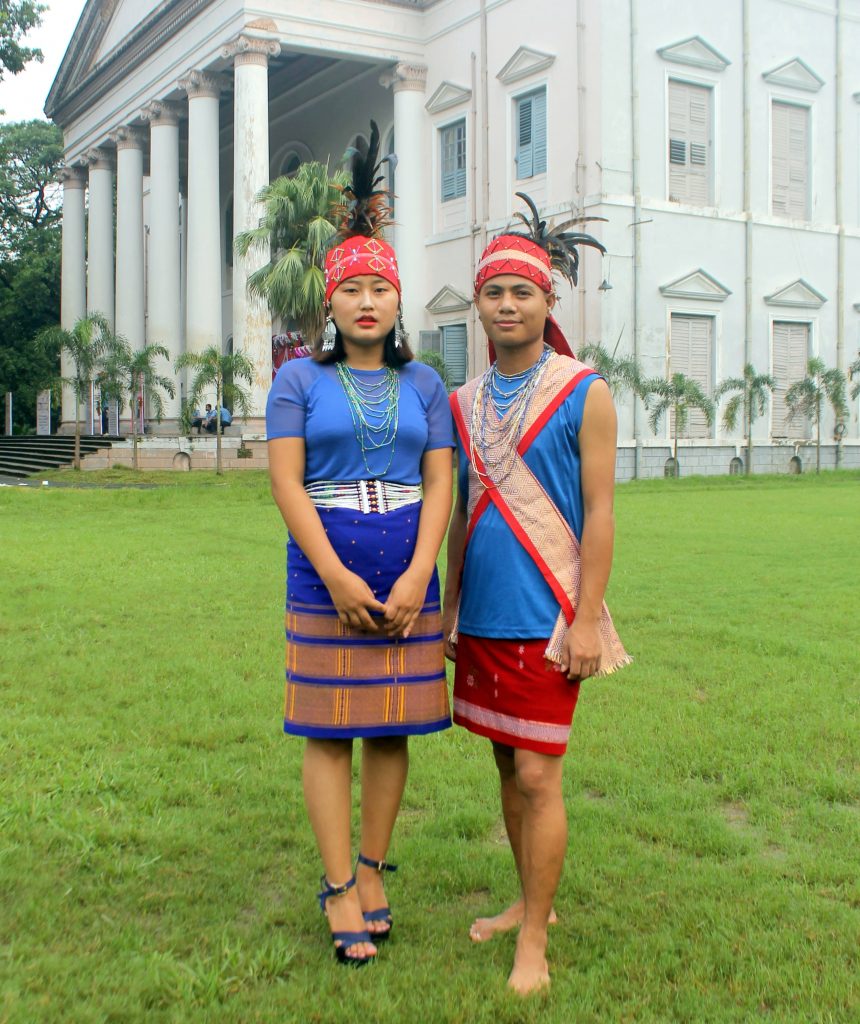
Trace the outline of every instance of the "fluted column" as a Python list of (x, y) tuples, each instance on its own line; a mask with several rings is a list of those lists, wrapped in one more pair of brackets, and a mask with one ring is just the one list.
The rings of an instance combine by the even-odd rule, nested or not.
[[(224, 48), (223, 55), (234, 60), (234, 234), (258, 224), (260, 214), (255, 201), (256, 193), (269, 182), (268, 59), (280, 53), (280, 43), (274, 40), (243, 35)], [(268, 261), (268, 252), (257, 252), (244, 258), (234, 255), (233, 280), (233, 329), (234, 351), (244, 352), (256, 367), (256, 379), (252, 387), (252, 429), (262, 427), (266, 398), (271, 383), (271, 314), (266, 304), (249, 296), (247, 292), (248, 276)]]
[(116, 332), (124, 337), (135, 351), (141, 349), (145, 343), (144, 251), (143, 202), (143, 154), (144, 136), (140, 131), (127, 127), (121, 127), (111, 135), (117, 146), (117, 227), (116, 250)]
[(186, 349), (190, 352), (201, 352), (210, 345), (222, 350), (221, 281), (222, 260), (221, 254), (219, 163), (219, 98), (223, 83), (219, 77), (196, 70), (191, 72), (178, 83), (188, 94), (188, 111), (187, 250), (191, 258), (187, 261), (186, 306)]
[[(147, 343), (164, 345), (171, 357), (159, 370), (167, 376), (173, 376), (173, 362), (182, 352), (182, 331), (180, 297), (179, 159), (179, 108), (174, 104), (155, 100), (144, 109), (143, 116), (150, 124), (150, 183), (147, 309)], [(164, 396), (165, 415), (168, 420), (178, 419), (180, 408), (179, 388), (175, 397)]]
[[(75, 322), (86, 315), (86, 231), (85, 204), (86, 174), (81, 167), (67, 167), (60, 172), (63, 187), (62, 252), (61, 287), (61, 326), (66, 330), (71, 330)], [(61, 429), (74, 430), (75, 398), (72, 388), (62, 387)], [(61, 372), (64, 377), (72, 377), (73, 370), (68, 357), (64, 352), (61, 357)]]
[(88, 257), (87, 264), (87, 315), (98, 313), (105, 317), (112, 329), (114, 325), (114, 253), (113, 200), (113, 168), (108, 152), (97, 147), (88, 153), (89, 177)]
[(425, 251), (428, 166), (425, 153), (426, 137), (426, 114), (424, 107), (427, 67), (421, 64), (398, 63), (391, 74), (382, 77), (381, 82), (394, 88), (394, 130), (397, 154), (397, 208), (395, 242), (402, 287), (404, 322), (417, 341), (417, 332), (424, 326), (425, 304), (428, 300), (425, 269)]

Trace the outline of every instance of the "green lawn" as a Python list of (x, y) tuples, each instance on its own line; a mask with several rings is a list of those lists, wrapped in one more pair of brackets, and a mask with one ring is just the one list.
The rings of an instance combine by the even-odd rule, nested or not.
[[(819, 477), (658, 481), (619, 488), (617, 557), (609, 604), (636, 665), (614, 677), (584, 684), (565, 770), (572, 838), (551, 941), (552, 993), (523, 1003), (505, 991), (514, 937), (475, 947), (466, 938), (471, 917), (514, 898), (514, 876), (502, 829), (488, 744), (458, 729), (413, 742), (412, 772), (391, 855), (402, 867), (387, 888), (397, 920), (394, 935), (371, 970), (337, 968), (314, 897), (321, 869), (304, 815), (299, 776), (301, 745), (281, 734), (283, 529), (262, 475), (163, 474), (154, 490), (0, 488), (0, 1022), (448, 1022), (855, 1022), (860, 1020), (860, 685), (856, 668), (860, 574), (860, 473)], [(81, 475), (84, 482), (137, 479), (127, 473)]]

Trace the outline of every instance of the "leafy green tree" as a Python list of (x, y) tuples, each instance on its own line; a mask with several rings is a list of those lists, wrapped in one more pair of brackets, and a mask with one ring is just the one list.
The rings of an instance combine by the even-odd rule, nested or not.
[(600, 343), (589, 343), (583, 346), (576, 355), (597, 371), (606, 381), (614, 398), (627, 390), (641, 396), (643, 383), (641, 369), (634, 357), (616, 355), (620, 339), (620, 335), (612, 353)]
[(752, 423), (766, 412), (769, 393), (774, 391), (775, 381), (771, 376), (757, 373), (752, 364), (747, 363), (744, 368), (742, 377), (725, 379), (715, 389), (715, 398), (718, 402), (723, 396), (735, 392), (727, 403), (723, 413), (723, 423), (728, 431), (733, 431), (737, 424), (738, 416), (742, 415), (743, 433), (747, 448), (746, 475), (751, 472), (753, 455), (752, 432)]
[(19, 255), (30, 232), (58, 224), (61, 216), (62, 191), (57, 181), (57, 173), (63, 159), (63, 139), (61, 129), (48, 121), (33, 120), (0, 125), (0, 258), (5, 260)]
[(817, 357), (813, 357), (808, 360), (806, 377), (792, 384), (786, 393), (786, 403), (789, 409), (791, 420), (801, 414), (814, 422), (816, 435), (816, 473), (820, 472), (821, 419), (825, 403), (830, 405), (838, 421), (847, 415), (846, 386), (846, 378), (842, 371), (834, 368), (828, 369), (823, 360)]
[(39, 334), (38, 345), (56, 359), (65, 351), (73, 367), (73, 376), (60, 380), (72, 389), (75, 397), (75, 437), (73, 467), (80, 470), (80, 406), (85, 403), (88, 388), (100, 371), (102, 360), (111, 357), (117, 350), (119, 340), (102, 314), (94, 314), (78, 319), (70, 330), (65, 330), (59, 325), (47, 328)]
[(431, 367), (438, 373), (444, 384), (447, 390), (451, 391), (452, 385), (449, 370), (441, 353), (431, 350), (420, 350), (417, 354), (417, 359), (422, 362)]
[(43, 55), (39, 49), (21, 46), (21, 41), (27, 32), (41, 23), (41, 16), (46, 9), (45, 5), (31, 0), (0, 0), (0, 82), (7, 72), (13, 75), (18, 74), (30, 60), (43, 61)]
[(320, 335), (324, 321), (324, 260), (329, 244), (337, 229), (338, 216), (343, 204), (342, 188), (351, 180), (346, 172), (338, 171), (331, 175), (327, 164), (308, 162), (300, 165), (294, 176), (278, 178), (260, 191), (256, 200), (264, 209), (259, 226), (236, 235), (235, 245), (237, 253), (243, 257), (253, 251), (269, 253), (269, 262), (249, 276), (248, 285), (250, 293), (265, 300), (274, 314), (286, 322), (295, 322), (308, 344)]
[(686, 429), (691, 409), (702, 411), (709, 426), (713, 423), (715, 411), (714, 403), (706, 396), (698, 382), (680, 373), (676, 373), (667, 379), (653, 379), (645, 382), (642, 389), (645, 402), (649, 410), (649, 421), (652, 431), (656, 434), (661, 416), (671, 411), (673, 415), (673, 457), (677, 465), (678, 457), (678, 438)]
[(225, 404), (234, 411), (238, 409), (244, 419), (251, 411), (250, 391), (240, 381), (252, 384), (256, 376), (254, 364), (243, 352), (224, 354), (215, 346), (210, 346), (201, 353), (189, 352), (183, 354), (175, 361), (175, 371), (190, 367), (194, 372), (187, 399), (187, 406), (193, 408), (200, 405), (205, 394), (215, 391), (216, 440), (216, 474), (222, 475), (222, 436), (221, 409)]
[(117, 400), (121, 410), (127, 398), (131, 417), (133, 451), (132, 468), (138, 470), (138, 425), (139, 419), (135, 405), (136, 396), (142, 391), (148, 401), (150, 412), (159, 423), (164, 414), (163, 390), (172, 398), (175, 393), (175, 386), (172, 380), (158, 373), (156, 363), (158, 359), (169, 359), (170, 353), (163, 345), (150, 344), (137, 351), (133, 350), (124, 338), (118, 337), (116, 346), (103, 362), (100, 375), (103, 397)]
[(850, 365), (848, 369), (848, 378), (852, 383), (850, 392), (852, 400), (856, 400), (860, 394), (860, 352), (858, 352), (858, 356)]

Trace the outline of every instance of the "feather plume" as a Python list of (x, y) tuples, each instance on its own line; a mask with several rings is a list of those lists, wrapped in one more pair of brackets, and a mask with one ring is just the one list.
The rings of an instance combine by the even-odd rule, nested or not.
[(345, 154), (345, 158), (350, 159), (351, 182), (344, 187), (345, 209), (340, 231), (341, 238), (357, 235), (372, 237), (379, 236), (391, 221), (390, 197), (387, 189), (378, 187), (386, 178), (380, 171), (383, 164), (389, 161), (390, 157), (379, 160), (380, 134), (376, 122), (371, 120), (370, 142), (357, 147), (350, 147)]
[(574, 219), (555, 226), (547, 226), (547, 221), (541, 219), (534, 201), (526, 193), (516, 192), (517, 197), (523, 200), (529, 208), (530, 217), (519, 211), (515, 215), (516, 219), (522, 224), (525, 230), (506, 232), (521, 237), (528, 238), (546, 251), (550, 258), (552, 269), (575, 286), (578, 280), (579, 254), (577, 246), (588, 245), (598, 249), (602, 254), (606, 251), (604, 246), (591, 235), (569, 229), (586, 221), (607, 219), (600, 217), (586, 217)]

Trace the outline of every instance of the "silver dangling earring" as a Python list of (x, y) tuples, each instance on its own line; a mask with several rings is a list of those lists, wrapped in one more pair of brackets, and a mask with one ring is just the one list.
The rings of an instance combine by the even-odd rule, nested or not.
[(327, 353), (334, 351), (336, 339), (336, 326), (330, 314), (326, 319), (322, 337), (323, 337), (323, 343), (321, 348), (322, 352)]
[(395, 324), (394, 347), (399, 350), (402, 347), (404, 338), (406, 335), (405, 329), (403, 324), (402, 313), (398, 312)]

